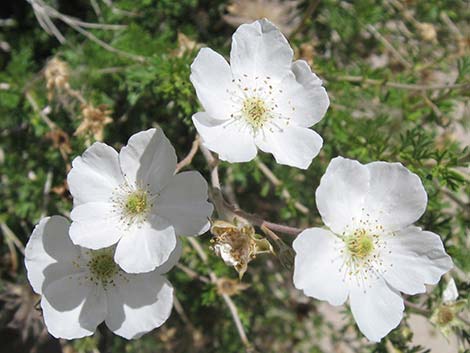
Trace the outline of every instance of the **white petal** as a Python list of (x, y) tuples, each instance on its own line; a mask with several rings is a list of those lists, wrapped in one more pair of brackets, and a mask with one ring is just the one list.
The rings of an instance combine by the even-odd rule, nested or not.
[(274, 130), (273, 132), (269, 131), (257, 135), (256, 142), (257, 146), (264, 152), (272, 153), (275, 158), (277, 163), (299, 168), (303, 169), (307, 169), (314, 158), (318, 155), (323, 143), (322, 137), (314, 131), (309, 129), (291, 125), (293, 126), (287, 126), (281, 131)]
[(148, 221), (132, 228), (129, 233), (122, 237), (117, 246), (114, 259), (124, 271), (130, 273), (140, 273), (152, 271), (166, 262), (176, 246), (176, 238), (173, 227), (167, 221), (154, 216)]
[(71, 241), (68, 234), (70, 222), (63, 217), (60, 216), (44, 217), (34, 229), (25, 249), (25, 264), (27, 271), (28, 280), (36, 293), (41, 294), (43, 285), (46, 281), (45, 275), (47, 275), (47, 283), (62, 278), (77, 271), (70, 261), (80, 255), (80, 250)]
[(164, 274), (172, 270), (174, 266), (178, 263), (181, 257), (183, 249), (182, 245), (182, 241), (178, 238), (176, 240), (176, 246), (175, 248), (170, 255), (167, 261), (162, 264), (155, 269), (155, 272), (159, 274)]
[(370, 175), (370, 185), (368, 194), (364, 204), (367, 212), (389, 231), (401, 229), (413, 223), (420, 218), (426, 209), (427, 199), (427, 195), (421, 181), (418, 176), (410, 171), (399, 163), (374, 162), (366, 165)]
[(88, 283), (82, 278), (83, 274), (75, 274), (50, 283), (44, 290), (43, 296), (41, 302), (41, 307), (43, 311), (44, 319), (49, 332), (55, 337), (69, 339), (79, 338), (93, 334), (97, 326), (105, 319), (107, 312), (106, 297), (102, 288)]
[(127, 339), (133, 339), (138, 338), (144, 334), (162, 325), (170, 316), (173, 303), (173, 289), (171, 285), (164, 277), (152, 272), (152, 273), (136, 275), (126, 275), (127, 280), (112, 288), (108, 292), (108, 300), (109, 312), (106, 318), (106, 324), (114, 333)]
[(171, 179), (175, 171), (177, 159), (175, 151), (173, 147), (161, 129), (154, 128), (134, 134), (130, 138), (127, 145), (121, 149), (119, 156), (120, 165), (126, 178), (131, 185), (138, 185), (149, 186), (152, 192), (156, 193), (162, 189)]
[(340, 157), (335, 157), (330, 163), (325, 173), (321, 179), (320, 185), (316, 191), (316, 203), (324, 223), (337, 234), (341, 234), (350, 230), (362, 215), (362, 209), (369, 184), (369, 174), (367, 168), (358, 162)]
[(338, 239), (334, 234), (327, 230), (319, 228), (311, 228), (305, 230), (299, 234), (293, 243), (293, 247), (296, 253), (295, 260), (294, 275), (293, 279), (295, 287), (304, 291), (305, 295), (321, 300), (326, 300), (333, 305), (340, 305), (344, 303), (349, 292), (343, 279), (340, 261), (336, 261), (340, 256), (339, 251), (336, 247), (336, 243)]
[(364, 293), (364, 288), (360, 287), (351, 288), (350, 301), (352, 313), (361, 332), (371, 341), (378, 342), (393, 329), (398, 326), (403, 316), (404, 307), (403, 300), (398, 292), (388, 286), (383, 279), (379, 278), (368, 286)]
[(272, 23), (264, 19), (248, 24), (243, 24), (237, 29), (232, 38), (232, 46), (230, 56), (230, 63), (234, 77), (242, 77), (246, 75), (252, 78), (257, 76), (265, 78), (269, 77), (276, 81), (281, 80), (287, 73), (291, 72), (291, 67), (293, 51), (286, 39), (282, 34)]
[(202, 105), (208, 114), (213, 118), (223, 120), (230, 118), (230, 114), (233, 113), (233, 103), (231, 100), (231, 95), (227, 92), (233, 90), (232, 75), (230, 67), (225, 59), (219, 54), (208, 48), (202, 48), (195, 59), (191, 66), (191, 72), (190, 79), (196, 90), (197, 95)]
[(246, 162), (254, 159), (257, 153), (257, 149), (254, 142), (254, 139), (248, 127), (244, 126), (236, 122), (229, 124), (212, 119), (205, 112), (200, 112), (193, 115), (193, 122), (198, 132), (201, 136), (203, 144), (210, 150), (219, 154), (219, 158), (231, 163)]
[(207, 202), (208, 194), (208, 187), (207, 183), (200, 173), (195, 171), (190, 171), (178, 174), (170, 181), (160, 193), (159, 197), (155, 201), (155, 213), (169, 221), (173, 226), (177, 235), (198, 235), (207, 231), (210, 227), (209, 218), (213, 211), (213, 205)]
[(456, 301), (458, 297), (458, 290), (454, 279), (452, 278), (451, 278), (448, 283), (445, 289), (444, 289), (442, 298), (444, 303), (450, 303)]
[(224, 262), (229, 266), (235, 266), (239, 264), (239, 260), (235, 259), (232, 254), (232, 246), (229, 244), (218, 244), (214, 245), (214, 252), (217, 256), (221, 257)]
[(294, 122), (300, 126), (309, 127), (321, 120), (327, 111), (329, 104), (329, 99), (325, 89), (322, 85), (322, 81), (312, 72), (308, 64), (303, 60), (297, 60), (292, 65), (292, 70), (295, 78), (291, 75), (286, 76), (280, 86), (283, 91), (281, 95), (284, 99), (279, 100), (279, 106), (280, 112), (287, 116), (291, 117)]
[(67, 180), (70, 191), (75, 205), (81, 204), (87, 202), (102, 201), (106, 201), (110, 198), (115, 187), (124, 182), (118, 159), (118, 154), (113, 148), (103, 143), (96, 142), (85, 151), (82, 156), (76, 157), (72, 163), (72, 168), (68, 175)]
[(426, 290), (424, 284), (436, 284), (442, 275), (449, 271), (453, 266), (452, 260), (446, 253), (442, 241), (438, 235), (432, 232), (424, 231), (417, 227), (412, 226), (400, 231), (396, 232), (394, 236), (387, 237), (387, 250), (392, 253), (385, 252), (384, 262), (387, 269), (383, 276), (390, 285), (404, 293), (411, 294), (424, 293)]
[(124, 232), (119, 228), (122, 227), (118, 216), (113, 213), (113, 204), (104, 202), (90, 202), (73, 207), (71, 214), (72, 223), (70, 229), (70, 237), (75, 244), (92, 249), (99, 249), (111, 246), (119, 241)]

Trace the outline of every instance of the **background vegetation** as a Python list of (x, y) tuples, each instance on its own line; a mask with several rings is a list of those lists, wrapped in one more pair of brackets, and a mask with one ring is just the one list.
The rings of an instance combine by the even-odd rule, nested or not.
[[(301, 1), (289, 2), (270, 0), (228, 2), (220, 0), (3, 0), (0, 6), (0, 309), (0, 339), (2, 352), (243, 352), (426, 352), (433, 343), (418, 347), (412, 312), (427, 319), (439, 308), (445, 281), (455, 278), (462, 299), (469, 299), (470, 246), (469, 105), (470, 83), (470, 6), (466, 0)], [(122, 340), (103, 327), (92, 337), (69, 342), (55, 340), (45, 331), (37, 304), (39, 298), (32, 293), (25, 276), (22, 252), (35, 223), (43, 216), (70, 212), (71, 200), (65, 180), (72, 159), (98, 138), (119, 149), (133, 133), (159, 124), (175, 146), (180, 160), (189, 152), (196, 134), (190, 116), (200, 109), (189, 79), (190, 65), (200, 46), (208, 46), (228, 56), (234, 25), (267, 16), (288, 35), (297, 57), (307, 60), (324, 82), (332, 103), (327, 115), (315, 128), (324, 137), (325, 147), (307, 171), (276, 165), (271, 155), (262, 154), (251, 163), (218, 166), (225, 198), (264, 219), (300, 228), (320, 224), (313, 194), (330, 159), (339, 154), (365, 163), (376, 160), (399, 161), (422, 178), (430, 200), (420, 225), (441, 235), (456, 268), (425, 295), (408, 298), (406, 316), (401, 325), (379, 344), (373, 346), (361, 337), (347, 307), (336, 309), (305, 297), (292, 287), (292, 273), (285, 259), (263, 254), (252, 261), (240, 285), (236, 271), (228, 267), (210, 251), (210, 234), (200, 237), (197, 243), (186, 243), (181, 264), (168, 275), (176, 290), (177, 301), (171, 319), (162, 327), (135, 341)], [(448, 352), (469, 348), (468, 305), (460, 315), (464, 321), (449, 335)], [(189, 167), (201, 171), (210, 181), (209, 168), (201, 153), (196, 154)], [(294, 237), (279, 233), (287, 247)], [(242, 331), (234, 324), (239, 317)]]

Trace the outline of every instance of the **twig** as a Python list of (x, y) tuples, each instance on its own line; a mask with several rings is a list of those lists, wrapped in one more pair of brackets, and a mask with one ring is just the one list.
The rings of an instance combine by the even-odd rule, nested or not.
[(126, 52), (115, 48), (97, 37), (93, 34), (84, 28), (111, 30), (118, 30), (128, 27), (124, 25), (105, 24), (85, 22), (67, 15), (62, 14), (52, 7), (46, 4), (41, 0), (26, 0), (33, 8), (34, 13), (41, 27), (49, 34), (53, 34), (61, 43), (65, 43), (65, 38), (53, 23), (50, 17), (58, 19), (65, 23), (78, 32), (108, 51), (118, 54), (142, 63), (148, 61), (145, 57)]
[(269, 230), (277, 231), (282, 233), (296, 236), (304, 229), (292, 227), (271, 222), (265, 220), (256, 215), (247, 212), (241, 209), (235, 208), (227, 203), (225, 203), (225, 207), (227, 208), (235, 214), (247, 220), (254, 225), (261, 227), (265, 227), (271, 229)]
[(47, 213), (47, 208), (50, 198), (50, 193), (52, 184), (53, 174), (51, 170), (49, 170), (46, 177), (46, 181), (44, 185), (43, 192), (43, 202), (42, 207), (41, 214), (40, 218), (44, 218)]
[(138, 13), (120, 9), (115, 6), (114, 5), (111, 0), (102, 0), (104, 4), (110, 8), (112, 12), (116, 14), (123, 15), (127, 16), (132, 17), (138, 16)]
[(470, 87), (470, 82), (451, 84), (436, 84), (432, 85), (414, 84), (410, 84), (393, 82), (389, 82), (385, 80), (370, 79), (360, 76), (339, 76), (335, 78), (328, 78), (329, 80), (340, 81), (356, 82), (360, 83), (378, 85), (382, 85), (387, 87), (403, 89), (417, 91), (442, 90), (449, 89), (457, 89), (466, 88)]
[(68, 24), (72, 23), (81, 27), (86, 28), (96, 29), (111, 30), (119, 30), (127, 28), (127, 25), (113, 24), (107, 24), (87, 22), (81, 20), (61, 13), (54, 8), (46, 4), (41, 0), (25, 0), (32, 5), (35, 10), (40, 12), (48, 17), (56, 18)]
[(406, 306), (412, 309), (416, 312), (425, 316), (429, 316), (431, 314), (430, 310), (422, 308), (421, 306), (417, 304), (404, 299), (404, 302)]
[(320, 2), (320, 0), (311, 0), (307, 8), (304, 13), (303, 17), (298, 25), (289, 36), (289, 38), (293, 38), (299, 33), (302, 31), (306, 24), (306, 22), (313, 14), (318, 6)]
[(146, 62), (147, 60), (146, 58), (139, 55), (137, 55), (120, 50), (113, 47), (107, 43), (98, 38), (90, 32), (89, 32), (78, 26), (74, 24), (70, 23), (69, 25), (78, 32), (82, 34), (91, 40), (105, 49), (111, 52), (124, 56), (142, 63)]
[[(247, 350), (247, 352), (252, 350), (252, 347), (248, 339), (240, 319), (237, 308), (231, 298), (226, 294), (221, 294), (221, 295), (231, 314), (233, 320), (236, 327), (241, 340)], [(208, 259), (207, 255), (201, 246), (196, 238), (192, 237), (188, 237), (189, 242), (195, 250), (205, 265), (208, 265)], [(216, 285), (218, 278), (215, 273), (211, 270), (209, 270), (209, 275), (212, 283)]]
[(244, 218), (254, 225), (261, 227), (264, 226), (273, 230), (292, 235), (298, 235), (303, 229), (282, 225), (267, 221), (258, 216), (251, 214), (228, 203), (224, 200), (220, 184), (217, 161), (209, 150), (200, 142), (200, 149), (204, 156), (211, 170), (211, 181), (212, 187), (211, 194), (211, 198), (218, 213), (220, 218), (226, 218), (231, 221), (234, 217), (232, 216), (238, 216)]
[[(41, 118), (47, 125), (51, 131), (53, 131), (60, 128), (52, 121), (49, 118), (39, 107), (37, 103), (31, 94), (26, 90), (24, 93), (28, 101), (33, 108), (33, 109)], [(64, 149), (59, 148), (59, 151), (66, 165), (67, 172), (70, 168), (69, 160), (67, 154), (62, 150)]]
[(97, 17), (101, 17), (101, 10), (99, 6), (99, 5), (96, 0), (90, 0), (90, 3)]
[(24, 255), (24, 246), (22, 243), (14, 233), (8, 226), (5, 222), (1, 222), (3, 223), (0, 223), (0, 228), (2, 231), (5, 237), (11, 240), (22, 254)]
[[(255, 163), (260, 170), (268, 179), (275, 187), (281, 187), (283, 183), (280, 179), (279, 180), (270, 169), (261, 161), (258, 158)], [(298, 201), (294, 199), (286, 188), (283, 188), (281, 192), (282, 198), (288, 202), (293, 200), (294, 207), (300, 212), (307, 215), (309, 213), (309, 209), (304, 205)]]
[(445, 23), (454, 34), (457, 38), (457, 40), (463, 40), (464, 38), (464, 36), (460, 30), (454, 23), (450, 18), (445, 11), (441, 11), (439, 17), (440, 15), (441, 20)]
[(427, 95), (423, 92), (421, 95), (426, 105), (431, 108), (431, 109), (440, 121), (445, 125), (449, 123), (449, 121), (443, 121), (444, 119), (444, 115), (438, 107), (438, 106), (431, 101)]
[(183, 168), (191, 163), (198, 150), (199, 146), (199, 137), (197, 134), (192, 144), (192, 146), (189, 152), (186, 157), (184, 157), (178, 164), (177, 162), (175, 173), (177, 173)]
[(410, 69), (413, 65), (407, 61), (393, 46), (373, 25), (369, 24), (368, 23), (366, 27), (369, 32), (370, 32), (388, 49), (405, 68)]
[(28, 101), (33, 108), (33, 109), (41, 118), (47, 125), (51, 130), (53, 130), (57, 127), (55, 123), (49, 119), (49, 118), (39, 107), (37, 103), (30, 93), (26, 90), (25, 95)]
[(197, 279), (204, 283), (210, 283), (210, 279), (197, 273), (188, 267), (180, 263), (179, 263), (175, 266), (178, 268), (183, 271), (187, 275), (191, 278), (193, 279)]
[(179, 315), (182, 321), (183, 321), (187, 328), (190, 333), (194, 335), (195, 330), (196, 331), (194, 326), (186, 314), (183, 307), (181, 303), (176, 296), (175, 294), (173, 297), (173, 301), (174, 307), (176, 311)]

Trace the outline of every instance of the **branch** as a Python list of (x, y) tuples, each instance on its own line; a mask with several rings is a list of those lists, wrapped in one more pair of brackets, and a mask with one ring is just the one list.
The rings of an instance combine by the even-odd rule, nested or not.
[(430, 310), (422, 308), (420, 305), (409, 301), (405, 299), (404, 298), (404, 302), (407, 307), (415, 311), (416, 312), (425, 316), (429, 316), (431, 314)]
[(175, 174), (177, 173), (186, 166), (190, 164), (191, 164), (192, 161), (198, 150), (199, 146), (199, 137), (197, 134), (192, 144), (192, 146), (189, 152), (186, 157), (181, 160), (176, 166)]
[(417, 91), (438, 90), (470, 88), (470, 82), (451, 84), (436, 84), (432, 85), (416, 84), (411, 84), (392, 82), (388, 82), (385, 80), (370, 79), (360, 76), (351, 76), (347, 75), (345, 76), (339, 76), (335, 78), (328, 78), (329, 80), (340, 81), (356, 82), (366, 84), (378, 85), (382, 85), (387, 87)]
[(412, 66), (393, 46), (373, 25), (369, 24), (366, 27), (368, 31), (372, 33), (385, 47), (389, 49), (389, 50), (396, 58), (405, 68), (410, 69)]
[(293, 38), (304, 29), (307, 20), (312, 17), (313, 13), (314, 13), (320, 2), (320, 0), (311, 0), (306, 10), (305, 11), (303, 16), (299, 24), (293, 31), (289, 36), (289, 38)]
[(283, 233), (296, 236), (304, 229), (292, 227), (271, 222), (265, 220), (255, 214), (251, 214), (241, 209), (233, 207), (233, 206), (225, 202), (224, 205), (225, 207), (235, 214), (247, 220), (251, 223), (261, 228), (266, 227), (273, 231), (277, 231)]
[(197, 273), (190, 268), (180, 263), (179, 263), (175, 266), (184, 272), (189, 277), (193, 279), (197, 279), (204, 283), (210, 283), (210, 279)]
[[(283, 182), (279, 179), (274, 174), (263, 162), (256, 158), (256, 164), (260, 170), (276, 188), (282, 186)], [(294, 199), (286, 188), (282, 188), (281, 195), (284, 200), (288, 202), (293, 201), (295, 208), (300, 212), (306, 215), (309, 213), (309, 209), (304, 205)]]
[(212, 182), (211, 198), (220, 218), (225, 218), (232, 222), (234, 216), (238, 216), (244, 218), (254, 225), (261, 227), (264, 226), (273, 230), (292, 235), (298, 235), (303, 229), (286, 226), (267, 221), (256, 215), (248, 213), (241, 209), (230, 204), (225, 201), (222, 194), (218, 172), (218, 161), (206, 147), (205, 147), (200, 140), (200, 149), (204, 156), (208, 165), (211, 170), (211, 184)]
[[(239, 335), (242, 342), (246, 348), (247, 352), (252, 352), (252, 347), (248, 339), (240, 319), (237, 308), (231, 298), (226, 294), (221, 294), (222, 297), (230, 312), (235, 325)], [(196, 238), (192, 237), (188, 237), (187, 239), (203, 262), (204, 264), (208, 266), (208, 259), (207, 255), (201, 246)], [(217, 285), (218, 278), (215, 273), (211, 270), (209, 270), (209, 275), (212, 283)]]
[(3, 223), (0, 223), (0, 228), (2, 231), (5, 237), (5, 239), (10, 240), (17, 248), (21, 253), (23, 255), (25, 254), (24, 250), (25, 250), (24, 246), (22, 243), (15, 234), (8, 226), (5, 222), (1, 222)]
[(26, 0), (32, 7), (35, 15), (41, 27), (49, 34), (55, 36), (60, 43), (64, 43), (66, 39), (57, 28), (52, 21), (51, 18), (58, 19), (68, 25), (76, 31), (80, 33), (106, 50), (142, 63), (147, 61), (147, 58), (120, 50), (112, 46), (98, 38), (93, 34), (84, 28), (111, 30), (118, 30), (128, 27), (124, 25), (105, 24), (85, 22), (67, 15), (62, 14), (52, 7), (46, 4), (41, 0)]

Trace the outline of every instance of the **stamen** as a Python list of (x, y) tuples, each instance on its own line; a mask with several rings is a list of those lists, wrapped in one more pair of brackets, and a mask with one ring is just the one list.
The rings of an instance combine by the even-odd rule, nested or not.
[(113, 211), (119, 218), (122, 223), (127, 226), (131, 226), (134, 224), (141, 224), (146, 220), (149, 212), (153, 205), (154, 199), (160, 195), (153, 195), (147, 190), (149, 186), (145, 187), (138, 187), (140, 186), (133, 187), (125, 183), (115, 189), (111, 201), (113, 204)]
[(269, 111), (265, 104), (265, 102), (259, 98), (255, 97), (251, 97), (246, 99), (243, 103), (242, 112), (247, 122), (255, 128), (261, 128), (269, 117)]
[(90, 276), (89, 280), (96, 284), (101, 283), (105, 288), (109, 285), (114, 285), (114, 279), (119, 270), (119, 268), (114, 261), (113, 254), (111, 250), (105, 249), (107, 250), (90, 251), (91, 258), (87, 264), (90, 272)]

